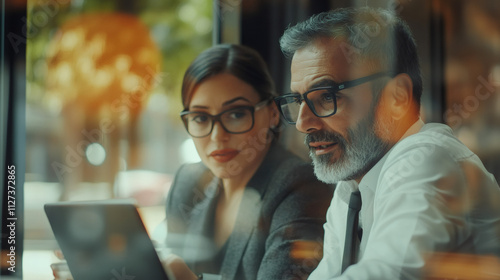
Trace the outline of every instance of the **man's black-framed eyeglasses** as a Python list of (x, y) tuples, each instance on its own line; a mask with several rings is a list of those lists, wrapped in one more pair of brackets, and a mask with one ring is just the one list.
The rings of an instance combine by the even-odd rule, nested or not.
[(184, 110), (180, 114), (182, 120), (188, 133), (193, 137), (200, 138), (210, 135), (213, 129), (215, 122), (219, 122), (225, 131), (232, 134), (241, 134), (250, 131), (254, 125), (254, 112), (266, 106), (272, 99), (267, 99), (258, 103), (254, 106), (240, 106), (226, 110), (216, 115), (212, 115), (205, 112), (191, 111)]
[(337, 111), (337, 97), (336, 95), (338, 91), (357, 86), (381, 77), (390, 75), (386, 72), (381, 72), (363, 77), (353, 80), (327, 86), (314, 88), (309, 90), (303, 94), (289, 94), (274, 98), (274, 100), (281, 114), (288, 123), (293, 124), (297, 122), (302, 101), (305, 101), (308, 106), (315, 116), (322, 118), (334, 115)]

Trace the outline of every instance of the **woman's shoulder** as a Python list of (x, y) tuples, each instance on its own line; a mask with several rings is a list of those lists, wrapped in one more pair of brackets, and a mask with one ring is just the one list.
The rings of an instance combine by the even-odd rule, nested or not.
[(193, 163), (184, 164), (180, 166), (175, 175), (174, 180), (170, 188), (168, 195), (171, 201), (183, 201), (187, 199), (195, 193), (195, 190), (199, 188), (201, 184), (206, 183), (213, 179), (212, 173), (209, 170), (203, 163), (199, 162)]
[(279, 161), (273, 168), (263, 200), (262, 211), (261, 215), (265, 224), (272, 225), (279, 227), (295, 220), (304, 220), (304, 218), (315, 218), (310, 222), (318, 221), (322, 224), (333, 196), (334, 186), (320, 181), (315, 175), (312, 164), (303, 160), (289, 151), (285, 151)]
[(284, 181), (292, 183), (293, 182), (302, 182), (306, 181), (314, 183), (319, 182), (319, 181), (314, 174), (314, 172), (312, 164), (302, 159), (295, 154), (281, 146), (277, 145), (279, 146), (272, 147), (274, 150), (271, 156), (278, 156), (280, 159), (274, 159), (272, 166), (273, 172), (272, 179)]
[(329, 195), (333, 193), (333, 186), (320, 181), (315, 175), (312, 164), (300, 158), (296, 155), (282, 147), (278, 146), (278, 149), (280, 153), (280, 159), (273, 164), (271, 175), (269, 181), (268, 196), (281, 196), (286, 195), (291, 192), (300, 192), (321, 193)]
[(196, 162), (198, 163), (189, 163), (181, 165), (178, 169), (175, 174), (173, 183), (171, 188), (177, 188), (179, 185), (193, 182), (195, 181), (205, 172), (206, 168), (201, 162)]

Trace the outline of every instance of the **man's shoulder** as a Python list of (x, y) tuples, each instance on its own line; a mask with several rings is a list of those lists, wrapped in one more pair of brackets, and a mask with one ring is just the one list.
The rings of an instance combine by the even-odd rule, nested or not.
[(404, 158), (410, 156), (415, 158), (421, 156), (423, 161), (445, 154), (449, 156), (451, 160), (459, 160), (462, 158), (467, 158), (474, 155), (453, 133), (452, 129), (447, 125), (436, 123), (429, 123), (424, 125), (420, 131), (403, 139), (394, 146), (389, 155), (388, 161), (397, 158)]
[(480, 164), (478, 157), (454, 136), (452, 130), (448, 126), (440, 124), (426, 124), (420, 131), (405, 138), (395, 145), (387, 155), (382, 166), (380, 166), (380, 175), (377, 181), (383, 185), (388, 187), (394, 185), (398, 185), (416, 180), (425, 180), (433, 178), (432, 180), (453, 176), (461, 176), (464, 162), (472, 161), (476, 164)]

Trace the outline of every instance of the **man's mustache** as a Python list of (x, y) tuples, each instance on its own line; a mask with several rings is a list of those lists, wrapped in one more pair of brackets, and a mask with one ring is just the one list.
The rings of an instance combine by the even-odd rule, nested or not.
[(333, 142), (341, 144), (339, 145), (344, 147), (347, 142), (344, 137), (337, 133), (333, 132), (319, 131), (317, 131), (312, 133), (306, 134), (304, 143), (309, 147), (310, 142)]

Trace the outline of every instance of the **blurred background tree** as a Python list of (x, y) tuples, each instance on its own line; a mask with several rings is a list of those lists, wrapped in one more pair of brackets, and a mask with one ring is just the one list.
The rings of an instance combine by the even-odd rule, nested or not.
[(27, 172), (33, 181), (58, 182), (62, 184), (62, 199), (67, 199), (80, 182), (105, 182), (112, 188), (117, 186), (115, 180), (118, 172), (136, 169), (151, 170), (171, 175), (180, 164), (179, 146), (186, 140), (178, 114), (182, 109), (180, 98), (181, 81), (184, 71), (197, 54), (212, 44), (212, 0), (146, 0), (115, 0), (111, 1), (89, 0), (29, 0), (26, 24), (26, 37), (28, 41), (26, 81), (27, 93)]
[(192, 60), (197, 54), (211, 45), (212, 15), (212, 1), (202, 0), (170, 0), (166, 1), (156, 0), (112, 0), (108, 1), (92, 0), (51, 0), (47, 1), (29, 0), (28, 4), (27, 37), (29, 41), (29, 46), (27, 56), (27, 65), (28, 103), (42, 103), (49, 108), (57, 109), (57, 104), (44, 104), (48, 102), (43, 100), (47, 70), (46, 54), (49, 43), (60, 26), (73, 17), (81, 14), (92, 13), (115, 12), (128, 13), (138, 17), (149, 29), (152, 37), (162, 53), (161, 81), (155, 90), (174, 98), (176, 102), (168, 102), (172, 107), (169, 111), (176, 117), (180, 107), (179, 96), (181, 79), (184, 71)]

